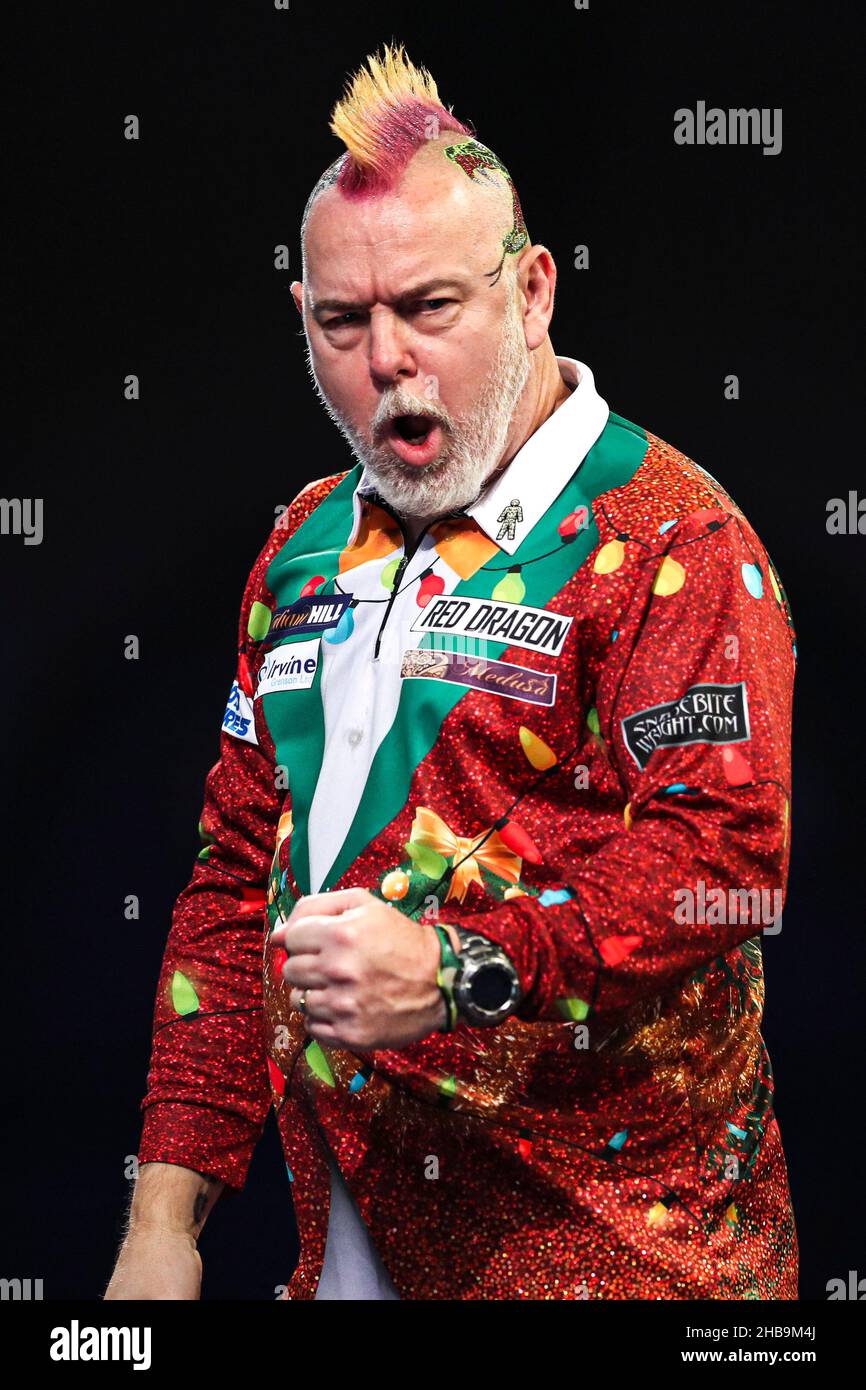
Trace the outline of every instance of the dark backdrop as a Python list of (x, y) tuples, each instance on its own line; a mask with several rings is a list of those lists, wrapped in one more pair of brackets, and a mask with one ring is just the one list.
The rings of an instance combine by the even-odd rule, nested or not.
[[(43, 544), (0, 535), (4, 604), (3, 733), (5, 1003), (2, 1275), (45, 1278), (45, 1298), (99, 1297), (109, 1276), (128, 1188), (122, 1162), (138, 1148), (155, 983), (174, 898), (193, 869), (204, 776), (216, 758), (244, 581), (275, 515), (306, 481), (350, 465), (349, 451), (314, 396), (288, 283), (299, 273), (298, 224), (311, 184), (341, 149), (326, 121), (346, 77), (384, 40), (397, 39), (437, 77), (441, 96), (510, 166), (533, 239), (550, 247), (561, 273), (551, 334), (556, 351), (588, 361), (610, 406), (696, 458), (743, 506), (778, 566), (792, 603), (800, 656), (795, 695), (793, 856), (782, 935), (765, 938), (766, 1027), (801, 1244), (803, 1299), (824, 1298), (826, 1280), (864, 1266), (861, 1089), (863, 930), (863, 536), (827, 534), (826, 502), (864, 484), (858, 392), (862, 379), (861, 228), (853, 216), (861, 42), (837, 4), (623, 4), (495, 6), (271, 3), (209, 3), (43, 7), (13, 66), (8, 270), (15, 295), (2, 494), (44, 498)], [(292, 1273), (296, 1250), (289, 1189), (272, 1117), (242, 1197), (219, 1206), (204, 1235), (205, 1297), (268, 1298)], [(767, 157), (756, 147), (680, 148), (673, 141), (673, 112), (703, 99), (710, 105), (783, 108), (783, 152)], [(123, 378), (141, 376), (141, 401), (123, 400)], [(273, 269), (275, 244), (292, 248), (289, 273)], [(126, 114), (141, 117), (140, 141), (123, 139)], [(141, 920), (124, 920), (124, 897), (140, 895)], [(139, 635), (141, 660), (124, 660), (123, 638)], [(573, 247), (589, 246), (590, 270), (573, 269)], [(723, 398), (726, 374), (739, 375), (740, 400)]]

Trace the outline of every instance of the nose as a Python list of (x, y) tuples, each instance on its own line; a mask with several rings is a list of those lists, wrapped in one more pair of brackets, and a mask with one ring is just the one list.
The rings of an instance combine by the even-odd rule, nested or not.
[(400, 378), (413, 377), (418, 370), (410, 345), (408, 328), (389, 308), (377, 308), (370, 312), (369, 358), (370, 372), (377, 385), (384, 386), (392, 384)]

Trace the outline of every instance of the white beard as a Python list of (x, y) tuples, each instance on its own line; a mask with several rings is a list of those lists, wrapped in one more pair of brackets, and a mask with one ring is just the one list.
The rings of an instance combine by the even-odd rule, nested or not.
[[(455, 421), (439, 401), (420, 398), (398, 384), (383, 393), (367, 433), (359, 434), (341, 416), (326, 397), (316, 377), (307, 342), (307, 365), (319, 396), (329, 416), (338, 427), (385, 502), (401, 515), (428, 518), (465, 508), (474, 501), (501, 460), (513, 415), (530, 373), (531, 359), (524, 339), (518, 300), (510, 296), (497, 355), (480, 389), (476, 403), (464, 418)], [(396, 414), (421, 414), (441, 423), (444, 438), (437, 459), (425, 466), (411, 465), (398, 457), (387, 442), (375, 443), (377, 430)]]

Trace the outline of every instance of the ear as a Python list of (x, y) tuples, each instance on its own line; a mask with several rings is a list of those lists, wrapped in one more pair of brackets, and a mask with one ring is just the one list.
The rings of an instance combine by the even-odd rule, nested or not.
[(303, 316), (303, 282), (299, 281), (293, 281), (290, 287), (291, 293), (299, 313)]
[(523, 319), (527, 345), (531, 351), (545, 341), (553, 312), (557, 270), (553, 257), (547, 248), (541, 244), (535, 244), (525, 249), (518, 264), (518, 287), (524, 299)]

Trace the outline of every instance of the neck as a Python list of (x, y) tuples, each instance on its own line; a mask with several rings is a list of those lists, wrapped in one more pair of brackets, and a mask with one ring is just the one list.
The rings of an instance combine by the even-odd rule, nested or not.
[(439, 513), (434, 513), (429, 516), (418, 516), (403, 514), (401, 518), (401, 524), (411, 547), (415, 546), (422, 531), (438, 517)]
[(536, 431), (571, 395), (572, 389), (562, 377), (552, 344), (548, 337), (533, 359), (532, 369), (514, 415), (501, 458), (486, 479), (485, 487), (503, 472), (523, 445)]
[(540, 360), (537, 372), (537, 380), (533, 390), (533, 379), (531, 375), (526, 389), (531, 395), (533, 410), (528, 428), (520, 442), (515, 448), (514, 453), (572, 393), (572, 389), (562, 377), (553, 347), (548, 338), (539, 350), (543, 355)]

